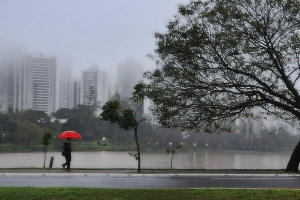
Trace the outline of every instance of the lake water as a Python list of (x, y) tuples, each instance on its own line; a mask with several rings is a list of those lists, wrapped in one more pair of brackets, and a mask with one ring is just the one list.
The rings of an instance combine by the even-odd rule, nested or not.
[[(231, 152), (179, 152), (175, 154), (173, 161), (173, 168), (176, 169), (251, 169), (284, 169), (286, 166), (290, 157), (291, 153), (263, 153), (243, 152), (241, 153)], [(71, 166), (73, 168), (137, 168), (137, 161), (126, 152), (122, 151), (101, 151), (99, 152), (73, 152)], [(39, 167), (43, 167), (44, 161), (44, 152), (37, 152), (31, 153), (0, 153), (0, 168)], [(141, 153), (141, 168), (146, 169), (169, 169), (171, 158), (167, 153)], [(53, 168), (60, 168), (65, 159), (61, 156), (61, 152), (47, 152), (46, 161), (46, 167), (49, 167), (50, 158), (54, 156)]]

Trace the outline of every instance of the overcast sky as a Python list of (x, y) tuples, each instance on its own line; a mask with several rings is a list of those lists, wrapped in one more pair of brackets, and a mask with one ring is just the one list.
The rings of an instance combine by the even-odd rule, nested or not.
[(26, 49), (31, 53), (41, 53), (51, 56), (56, 56), (61, 64), (72, 65), (75, 75), (79, 75), (80, 71), (94, 64), (105, 70), (115, 69), (119, 63), (123, 62), (128, 58), (132, 58), (144, 65), (144, 69), (150, 69), (155, 66), (154, 62), (147, 57), (147, 54), (152, 53), (155, 47), (155, 42), (154, 33), (164, 31), (167, 23), (177, 12), (178, 5), (182, 3), (187, 4), (190, 0), (0, 0), (0, 47), (10, 44), (18, 45)]

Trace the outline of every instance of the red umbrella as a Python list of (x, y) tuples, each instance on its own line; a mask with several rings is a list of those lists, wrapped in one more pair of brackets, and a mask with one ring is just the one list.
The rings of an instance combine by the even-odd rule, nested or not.
[(62, 132), (58, 137), (61, 138), (66, 138), (71, 137), (69, 138), (76, 139), (81, 138), (81, 136), (79, 135), (80, 134), (74, 131), (66, 131)]

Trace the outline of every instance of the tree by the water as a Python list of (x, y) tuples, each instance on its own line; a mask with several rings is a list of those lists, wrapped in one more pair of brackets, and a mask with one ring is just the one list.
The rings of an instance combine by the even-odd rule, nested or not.
[[(131, 108), (122, 108), (121, 103), (120, 101), (116, 100), (109, 101), (105, 103), (105, 104), (102, 108), (102, 113), (100, 114), (101, 118), (105, 121), (110, 121), (108, 122), (116, 124), (118, 125), (120, 129), (127, 130), (134, 130), (135, 141), (137, 150), (137, 153), (129, 153), (129, 155), (133, 155), (136, 159), (138, 162), (138, 168), (137, 172), (140, 172), (140, 164), (141, 162), (140, 149), (137, 132), (139, 124), (146, 119), (142, 118), (144, 119), (138, 119), (137, 116), (138, 111), (140, 110), (143, 105), (143, 97), (135, 95), (133, 98), (133, 100), (141, 102), (139, 107), (135, 111)], [(140, 88), (135, 87), (136, 90), (139, 91), (139, 89)], [(140, 96), (143, 92), (139, 92)]]
[[(149, 81), (148, 85), (140, 82), (139, 86), (144, 88), (143, 93), (154, 102), (153, 112), (161, 124), (166, 127), (178, 127), (184, 130), (202, 130), (206, 132), (221, 131), (228, 131), (238, 118), (257, 118), (269, 115), (294, 125), (299, 124), (300, 114), (300, 98), (299, 89), (300, 67), (300, 0), (295, 0), (193, 0), (187, 5), (180, 5), (176, 16), (168, 23), (166, 33), (155, 33), (157, 49), (152, 57), (158, 65), (158, 69), (144, 74)], [(287, 172), (298, 172), (300, 153), (299, 143), (293, 152), (286, 169)], [(262, 108), (260, 115), (254, 117), (252, 109), (258, 107)]]
[[(177, 144), (174, 145), (176, 146), (166, 148), (166, 153), (168, 153), (170, 155), (171, 159), (171, 171), (173, 169), (172, 164), (173, 158), (176, 152), (176, 150), (182, 148), (182, 146)], [(171, 143), (170, 145), (172, 145)]]

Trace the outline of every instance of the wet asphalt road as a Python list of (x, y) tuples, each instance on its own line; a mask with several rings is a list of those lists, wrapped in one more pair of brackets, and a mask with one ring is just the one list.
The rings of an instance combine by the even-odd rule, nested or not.
[(76, 173), (73, 172), (69, 173), (6, 173), (0, 174), (0, 187), (7, 186), (11, 186), (22, 187), (26, 186), (35, 187), (82, 187), (105, 188), (262, 188), (299, 189), (300, 187), (300, 176), (296, 175), (257, 174), (116, 174), (94, 173)]

